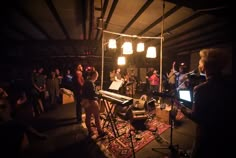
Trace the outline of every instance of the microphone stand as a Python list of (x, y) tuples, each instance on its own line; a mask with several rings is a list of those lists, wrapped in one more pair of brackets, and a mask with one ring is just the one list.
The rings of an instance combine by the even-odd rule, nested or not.
[[(129, 136), (130, 138), (132, 151), (133, 157), (134, 158), (136, 157), (135, 154), (134, 146), (132, 138), (132, 131), (130, 127), (129, 132)], [(131, 124), (130, 125), (131, 127)]]
[(170, 143), (168, 147), (162, 147), (152, 148), (153, 151), (159, 152), (159, 149), (168, 149), (170, 150), (171, 158), (177, 158), (178, 151), (179, 145), (173, 145), (173, 130), (174, 120), (173, 111), (174, 97), (170, 97), (171, 99), (171, 109), (169, 114), (171, 126), (170, 129), (171, 127), (170, 132)]

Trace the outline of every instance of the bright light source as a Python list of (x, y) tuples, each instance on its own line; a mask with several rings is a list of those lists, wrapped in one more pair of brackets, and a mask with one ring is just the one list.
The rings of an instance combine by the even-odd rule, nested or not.
[(137, 44), (137, 52), (143, 52), (144, 50), (144, 43), (141, 42)]
[(120, 65), (125, 65), (126, 63), (126, 58), (124, 56), (120, 56), (119, 58), (118, 56), (117, 64)]
[(130, 42), (125, 42), (122, 46), (123, 50), (123, 54), (133, 54), (133, 52), (132, 43)]
[(108, 48), (115, 49), (117, 48), (116, 41), (115, 39), (109, 39)]
[(156, 58), (156, 47), (150, 46), (152, 47), (148, 47), (147, 51), (146, 58)]

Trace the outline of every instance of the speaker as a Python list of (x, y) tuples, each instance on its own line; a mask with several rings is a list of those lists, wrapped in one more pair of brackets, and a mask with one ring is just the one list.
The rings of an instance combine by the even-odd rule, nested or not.
[(146, 101), (145, 100), (137, 99), (133, 99), (133, 108), (135, 109), (139, 109), (140, 110), (145, 109)]
[(125, 120), (129, 120), (131, 115), (130, 116), (130, 112), (132, 108), (132, 106), (121, 106), (117, 105), (116, 107), (115, 105), (115, 115), (119, 116), (121, 119)]
[(154, 99), (152, 99), (147, 102), (147, 107), (148, 111), (151, 111), (155, 109), (156, 107), (155, 102), (157, 101)]
[(141, 119), (139, 120), (133, 120), (131, 123), (131, 124), (135, 129), (136, 130), (146, 130), (147, 129), (145, 123), (146, 123), (146, 119)]
[(148, 117), (148, 115), (146, 113), (145, 109), (143, 110), (131, 110), (131, 123), (135, 128), (137, 130), (145, 130), (146, 128), (145, 123)]
[(132, 113), (131, 120), (146, 120), (147, 119), (147, 115), (145, 111), (146, 110), (131, 110), (131, 115)]

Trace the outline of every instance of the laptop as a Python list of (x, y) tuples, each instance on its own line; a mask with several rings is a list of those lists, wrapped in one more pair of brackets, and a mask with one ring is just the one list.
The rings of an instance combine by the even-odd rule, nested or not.
[(192, 91), (188, 89), (181, 89), (179, 90), (178, 91), (178, 98), (181, 104), (190, 109), (192, 109), (193, 99)]

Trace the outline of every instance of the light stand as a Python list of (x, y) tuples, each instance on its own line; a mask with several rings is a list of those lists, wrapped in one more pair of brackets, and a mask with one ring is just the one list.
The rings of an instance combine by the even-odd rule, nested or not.
[(170, 129), (171, 127), (170, 132), (170, 143), (168, 147), (164, 147), (152, 148), (153, 151), (155, 151), (159, 152), (159, 149), (168, 149), (170, 150), (171, 158), (177, 158), (178, 152), (178, 150), (179, 146), (177, 145), (173, 145), (173, 130), (174, 120), (173, 116), (174, 118), (173, 111), (173, 105), (174, 101), (173, 99), (175, 98), (171, 97), (170, 96), (171, 100), (171, 107), (170, 114), (169, 114), (171, 126)]

